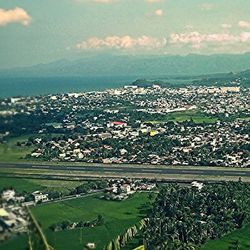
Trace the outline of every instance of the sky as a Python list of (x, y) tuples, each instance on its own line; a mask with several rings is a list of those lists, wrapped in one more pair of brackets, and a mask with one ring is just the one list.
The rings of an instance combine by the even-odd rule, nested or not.
[(109, 54), (136, 55), (168, 55), (173, 54), (184, 55), (192, 53), (202, 54), (241, 53), (250, 51), (250, 1), (246, 0), (38, 0), (0, 0), (0, 68), (19, 67), (51, 62), (62, 59), (72, 60), (91, 55)]

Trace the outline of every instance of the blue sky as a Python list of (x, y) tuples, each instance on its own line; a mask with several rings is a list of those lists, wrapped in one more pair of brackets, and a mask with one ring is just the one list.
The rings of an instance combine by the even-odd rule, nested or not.
[(32, 65), (40, 63), (46, 63), (64, 58), (69, 59), (81, 58), (90, 54), (101, 54), (106, 53), (135, 55), (140, 54), (179, 54), (184, 55), (190, 53), (208, 54), (219, 53), (242, 53), (250, 51), (250, 1), (244, 0), (112, 0), (42, 0), (38, 1), (32, 0), (0, 0), (0, 68)]

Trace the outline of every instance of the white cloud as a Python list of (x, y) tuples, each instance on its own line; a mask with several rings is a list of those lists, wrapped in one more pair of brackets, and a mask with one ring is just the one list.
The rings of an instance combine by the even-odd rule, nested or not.
[(244, 21), (243, 20), (238, 22), (239, 27), (244, 28), (250, 28), (250, 22)]
[(173, 44), (190, 44), (194, 48), (199, 48), (204, 44), (212, 44), (210, 43), (219, 44), (227, 44), (246, 43), (250, 43), (250, 32), (243, 32), (237, 35), (225, 33), (224, 33), (203, 34), (196, 31), (193, 32), (177, 34), (179, 33), (172, 33), (170, 36), (169, 42)]
[(155, 11), (155, 15), (159, 16), (163, 16), (163, 10), (162, 9), (158, 9), (156, 10)]
[(17, 7), (15, 9), (11, 9), (7, 10), (3, 9), (0, 9), (0, 26), (4, 26), (10, 23), (21, 23), (22, 25), (26, 25), (26, 26), (30, 23), (31, 19), (31, 18), (25, 10), (21, 8)]
[(128, 49), (139, 48), (150, 49), (159, 48), (163, 46), (164, 45), (164, 41), (152, 37), (146, 36), (145, 35), (137, 38), (134, 38), (130, 36), (126, 35), (127, 36), (108, 36), (102, 39), (95, 37), (90, 38), (79, 43), (75, 46), (79, 49), (84, 49), (82, 50), (89, 49)]

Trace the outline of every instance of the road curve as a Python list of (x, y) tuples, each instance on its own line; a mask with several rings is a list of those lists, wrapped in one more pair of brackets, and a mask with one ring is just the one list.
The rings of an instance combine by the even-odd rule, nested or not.
[(57, 165), (39, 165), (31, 163), (0, 163), (0, 169), (5, 169), (9, 168), (12, 169), (37, 170), (60, 171), (64, 171), (73, 173), (74, 172), (81, 172), (96, 173), (101, 175), (101, 173), (122, 173), (127, 174), (125, 173), (136, 174), (151, 174), (174, 175), (189, 175), (212, 176), (218, 176), (223, 177), (221, 176), (240, 177), (250, 177), (250, 171), (244, 170), (236, 170), (228, 169), (230, 170), (220, 169), (215, 169), (209, 168), (204, 167), (204, 169), (198, 168), (200, 169), (184, 168), (186, 167), (180, 168), (174, 168), (174, 166), (171, 168), (157, 168), (159, 167), (152, 168), (148, 168), (142, 165), (142, 167), (129, 167), (125, 165), (117, 166), (82, 166), (70, 165), (64, 166), (59, 164)]

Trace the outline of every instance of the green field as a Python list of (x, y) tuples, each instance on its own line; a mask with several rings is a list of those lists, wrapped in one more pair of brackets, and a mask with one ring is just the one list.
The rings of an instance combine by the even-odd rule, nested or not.
[(183, 111), (170, 113), (165, 116), (164, 119), (152, 121), (147, 121), (145, 122), (157, 123), (161, 123), (171, 121), (180, 122), (189, 121), (193, 120), (193, 122), (198, 123), (214, 123), (218, 120), (217, 119), (209, 116), (208, 115), (197, 110), (186, 110), (188, 111)]
[(28, 248), (28, 237), (25, 235), (20, 235), (22, 236), (18, 236), (10, 240), (3, 243), (0, 243), (0, 249), (3, 250), (27, 250)]
[[(97, 249), (102, 249), (107, 243), (118, 235), (122, 233), (129, 227), (138, 222), (145, 214), (145, 210), (148, 205), (148, 194), (145, 193), (135, 194), (135, 195), (127, 200), (121, 202), (100, 200), (98, 195), (63, 202), (37, 206), (32, 211), (44, 230), (50, 244), (56, 249), (64, 250), (69, 249), (80, 250), (89, 242), (95, 242), (97, 246)], [(49, 228), (52, 224), (60, 222), (64, 220), (78, 221), (81, 220), (91, 220), (97, 217), (100, 213), (104, 218), (104, 225), (93, 228), (87, 228), (71, 230), (59, 232), (52, 232)]]
[(27, 140), (28, 136), (22, 136), (20, 137), (19, 137), (8, 139), (8, 141), (4, 143), (0, 143), (0, 162), (14, 162), (22, 160), (27, 154), (31, 152), (33, 148), (32, 147), (22, 146), (16, 146), (17, 142), (21, 142)]
[(37, 179), (17, 178), (9, 178), (2, 176), (0, 176), (0, 190), (11, 187), (15, 189), (16, 191), (21, 192), (32, 192), (37, 190), (44, 191), (59, 191), (65, 193), (66, 193), (70, 190), (72, 190), (76, 187), (83, 183), (83, 181), (74, 181), (54, 180), (45, 180)]
[[(88, 241), (96, 243), (98, 250), (102, 250), (105, 245), (111, 240), (120, 234), (124, 233), (125, 230), (136, 223), (145, 216), (146, 211), (150, 205), (147, 193), (138, 193), (124, 201), (108, 201), (99, 199), (99, 195), (95, 195), (83, 198), (49, 204), (40, 205), (33, 208), (32, 211), (38, 221), (41, 225), (45, 233), (50, 244), (54, 249), (61, 250), (66, 250), (71, 249), (78, 250), (82, 250)], [(104, 218), (104, 225), (91, 228), (87, 228), (70, 230), (58, 232), (52, 232), (49, 228), (52, 224), (64, 221), (65, 220), (77, 221), (82, 220), (91, 220), (97, 217), (100, 213)], [(0, 248), (6, 250), (24, 250), (27, 246), (26, 237), (23, 236), (17, 237), (1, 245)]]
[[(231, 248), (233, 242), (238, 240), (239, 242), (239, 250), (246, 250), (250, 249), (250, 224), (248, 224), (248, 225), (241, 229), (235, 231), (225, 236), (220, 239), (216, 240), (211, 240), (207, 242), (204, 246), (199, 249), (204, 250), (212, 250), (210, 249), (217, 250), (227, 250)], [(231, 249), (235, 249), (237, 248), (233, 248)]]

